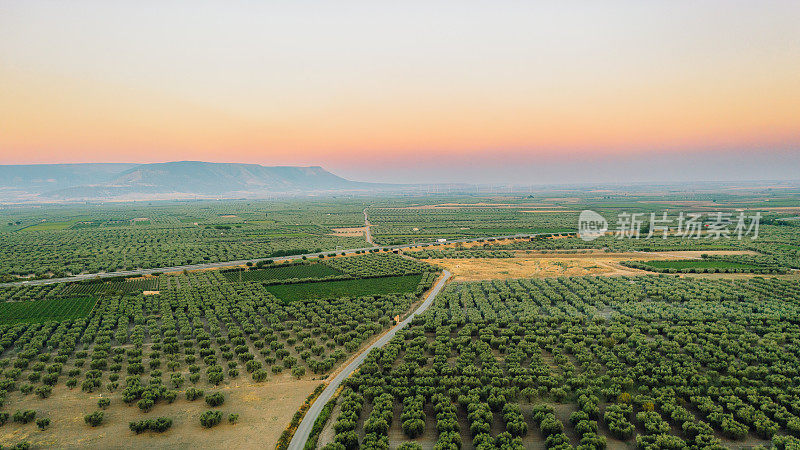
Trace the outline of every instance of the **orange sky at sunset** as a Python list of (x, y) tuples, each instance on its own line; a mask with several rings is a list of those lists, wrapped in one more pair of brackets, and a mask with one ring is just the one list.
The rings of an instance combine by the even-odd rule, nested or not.
[(795, 159), (800, 149), (800, 29), (792, 19), (800, 16), (797, 2), (702, 2), (608, 2), (601, 6), (588, 2), (531, 5), (521, 2), (412, 2), (404, 7), (347, 1), (340, 9), (326, 3), (304, 2), (300, 5), (206, 4), (199, 9), (177, 2), (163, 8), (122, 3), (3, 2), (0, 11), (0, 163), (95, 162), (142, 162), (190, 159), (284, 165), (320, 165), (358, 179), (379, 179), (389, 173), (386, 163), (413, 167), (413, 161), (443, 163), (460, 159), (489, 160), (501, 154), (516, 162), (567, 161), (573, 158), (701, 152), (777, 152)]

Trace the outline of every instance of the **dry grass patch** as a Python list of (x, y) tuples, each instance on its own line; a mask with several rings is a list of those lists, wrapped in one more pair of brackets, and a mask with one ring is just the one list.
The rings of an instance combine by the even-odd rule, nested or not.
[[(32, 394), (23, 397), (19, 392), (7, 394), (14, 397), (13, 406), (15, 410), (36, 409), (38, 417), (49, 417), (52, 425), (41, 432), (33, 422), (25, 425), (8, 422), (0, 430), (0, 442), (8, 446), (25, 440), (35, 447), (80, 448), (220, 448), (272, 448), (294, 414), (319, 384), (318, 380), (296, 380), (288, 375), (277, 376), (257, 385), (243, 375), (241, 380), (216, 388), (202, 387), (206, 394), (219, 391), (225, 395), (225, 403), (216, 408), (224, 413), (223, 423), (210, 429), (202, 428), (198, 420), (202, 413), (210, 409), (202, 399), (188, 402), (182, 391), (172, 405), (160, 402), (149, 413), (143, 413), (134, 405), (126, 406), (117, 395), (106, 396), (113, 402), (105, 411), (103, 425), (94, 428), (84, 424), (84, 415), (96, 411), (99, 394), (86, 394), (78, 388), (70, 390), (62, 384), (55, 386), (52, 397), (42, 400)], [(163, 433), (147, 432), (137, 435), (128, 429), (130, 421), (166, 416), (173, 420), (173, 428)], [(237, 425), (231, 425), (226, 421), (229, 413), (240, 414)]]
[(352, 237), (356, 237), (364, 235), (366, 231), (366, 227), (351, 227), (347, 228), (332, 228), (333, 233), (329, 233), (328, 236)]
[(622, 266), (620, 261), (639, 260), (653, 260), (699, 258), (701, 254), (752, 254), (748, 251), (705, 251), (609, 253), (594, 251), (583, 253), (540, 253), (519, 251), (517, 256), (512, 258), (428, 259), (427, 262), (446, 268), (453, 273), (455, 281), (473, 281), (493, 279), (526, 278), (593, 275), (614, 276), (649, 274), (649, 272)]

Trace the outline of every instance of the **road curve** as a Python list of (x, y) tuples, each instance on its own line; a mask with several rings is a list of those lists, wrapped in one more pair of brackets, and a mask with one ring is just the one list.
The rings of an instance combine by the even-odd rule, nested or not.
[(325, 405), (332, 397), (343, 381), (351, 375), (363, 362), (371, 350), (382, 347), (392, 339), (398, 331), (407, 326), (415, 316), (428, 309), (451, 275), (450, 271), (444, 270), (443, 275), (432, 289), (419, 307), (406, 318), (365, 349), (332, 380), (310, 407), (296, 431), (289, 445), (287, 450), (302, 450), (309, 437), (315, 421)]

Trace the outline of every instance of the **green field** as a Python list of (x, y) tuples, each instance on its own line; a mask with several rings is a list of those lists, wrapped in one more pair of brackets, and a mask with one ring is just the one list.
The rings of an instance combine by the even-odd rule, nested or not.
[(288, 302), (299, 300), (344, 297), (356, 297), (380, 295), (394, 293), (413, 292), (420, 283), (423, 275), (406, 275), (404, 276), (396, 276), (351, 280), (301, 283), (295, 284), (266, 286), (265, 289), (283, 301)]
[(658, 261), (647, 261), (646, 265), (656, 268), (663, 269), (675, 269), (679, 270), (684, 269), (705, 269), (709, 268), (722, 269), (728, 269), (732, 268), (737, 269), (753, 269), (762, 268), (759, 266), (744, 264), (735, 262), (712, 260), (662, 260)]
[(40, 223), (23, 228), (24, 231), (52, 231), (65, 230), (77, 224), (81, 219), (74, 219), (74, 220), (58, 222), (49, 222), (45, 221)]
[(343, 275), (343, 272), (323, 264), (303, 264), (299, 265), (293, 265), (279, 266), (263, 269), (223, 272), (223, 276), (230, 281), (254, 281), (277, 280), (330, 277), (331, 276)]
[(158, 290), (158, 278), (152, 277), (148, 278), (140, 278), (110, 282), (109, 287), (111, 291), (126, 293), (133, 293), (137, 292)]
[(94, 306), (97, 300), (90, 297), (74, 298), (51, 299), (32, 301), (8, 302), (0, 303), (0, 324), (17, 323), (23, 322), (28, 323), (69, 320), (87, 316)]

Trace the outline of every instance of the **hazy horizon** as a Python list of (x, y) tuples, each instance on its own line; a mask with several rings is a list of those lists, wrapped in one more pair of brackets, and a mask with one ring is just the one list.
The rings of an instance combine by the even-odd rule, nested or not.
[[(443, 184), (540, 186), (545, 185), (599, 185), (658, 184), (746, 182), (775, 181), (800, 181), (796, 168), (800, 166), (800, 155), (788, 153), (775, 155), (697, 155), (640, 155), (634, 157), (591, 159), (575, 162), (548, 161), (532, 166), (521, 165), (511, 166), (501, 162), (494, 166), (480, 165), (459, 165), (452, 167), (432, 166), (426, 170), (426, 165), (395, 165), (396, 176), (376, 175), (348, 168), (337, 169), (316, 164), (309, 164), (304, 166), (319, 166), (350, 181), (403, 184)], [(142, 164), (176, 162), (171, 160), (154, 160), (150, 161), (115, 161), (107, 164)], [(201, 162), (256, 164), (252, 162), (227, 160)], [(66, 163), (31, 163), (36, 164), (91, 164), (95, 162), (70, 162)], [(690, 162), (687, 157), (695, 158)]]

